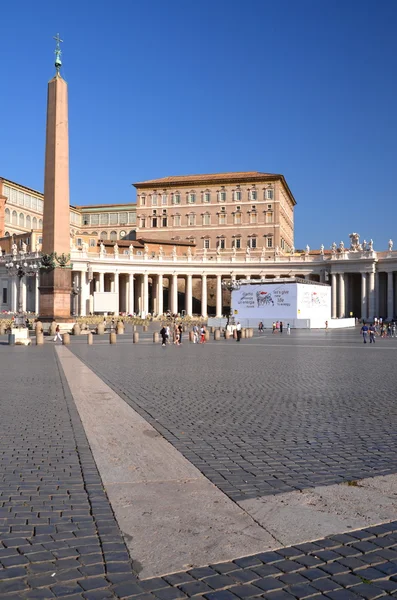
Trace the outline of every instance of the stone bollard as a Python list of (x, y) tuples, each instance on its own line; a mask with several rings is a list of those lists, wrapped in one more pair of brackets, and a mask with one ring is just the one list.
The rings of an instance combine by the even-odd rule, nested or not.
[(133, 343), (138, 343), (139, 341), (139, 332), (135, 331), (134, 330), (133, 337)]
[(224, 335), (225, 339), (229, 339), (230, 337), (230, 333), (228, 329), (225, 329)]
[(122, 322), (118, 322), (116, 327), (116, 331), (117, 335), (121, 335), (124, 334), (124, 324)]
[(159, 341), (159, 334), (158, 332), (154, 332), (153, 335), (153, 341), (154, 343), (158, 343)]
[(235, 328), (233, 331), (233, 339), (237, 339), (237, 331)]
[(42, 331), (37, 331), (37, 328), (36, 330), (36, 345), (43, 345), (44, 343), (44, 335)]
[(132, 329), (134, 333), (137, 329), (137, 326), (135, 325), (133, 325)]
[(0, 335), (5, 335), (6, 331), (6, 328), (4, 324), (1, 324), (0, 327)]
[(193, 344), (194, 340), (194, 333), (195, 332), (191, 331), (189, 333), (189, 342), (192, 342)]
[(148, 326), (147, 325), (143, 325), (142, 327), (142, 331), (145, 332), (149, 331), (148, 330)]
[(253, 337), (254, 335), (254, 329), (252, 328), (250, 329), (251, 333), (250, 337)]
[(87, 335), (87, 344), (89, 345), (93, 345), (93, 335), (90, 331)]
[(56, 326), (57, 326), (55, 322), (51, 322), (49, 329), (49, 335), (51, 336), (55, 336), (56, 332)]
[(101, 323), (97, 325), (96, 332), (99, 335), (103, 335), (105, 332), (105, 327), (103, 323)]
[(70, 334), (68, 333), (64, 333), (62, 336), (62, 344), (65, 345), (69, 345), (70, 343)]
[(220, 340), (220, 330), (218, 329), (216, 329), (214, 333), (214, 340), (216, 341)]
[(210, 331), (212, 333), (214, 333), (215, 329), (215, 327), (213, 326), (211, 326)]
[(207, 329), (205, 332), (205, 340), (206, 342), (209, 341), (210, 337), (210, 333)]
[(246, 337), (246, 330), (247, 329), (243, 328), (241, 330), (241, 339), (247, 338)]
[(81, 332), (80, 327), (78, 323), (75, 323), (72, 329), (72, 334), (75, 335), (80, 335)]
[(117, 336), (115, 332), (111, 332), (109, 335), (109, 343), (112, 344), (116, 344)]

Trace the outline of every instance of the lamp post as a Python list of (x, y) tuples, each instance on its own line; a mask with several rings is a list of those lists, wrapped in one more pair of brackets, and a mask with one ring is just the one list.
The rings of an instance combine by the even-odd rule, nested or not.
[(18, 278), (17, 295), (17, 325), (21, 326), (24, 319), (22, 289), (23, 286), (22, 281), (25, 276), (37, 276), (40, 266), (40, 261), (28, 262), (26, 254), (23, 250), (19, 252), (19, 259), (15, 253), (11, 260), (5, 263), (5, 266), (9, 275)]

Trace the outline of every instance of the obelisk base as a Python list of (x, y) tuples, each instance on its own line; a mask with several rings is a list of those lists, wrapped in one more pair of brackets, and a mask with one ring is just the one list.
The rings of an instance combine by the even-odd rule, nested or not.
[(40, 273), (40, 283), (39, 287), (40, 297), (39, 303), (40, 309), (40, 321), (47, 322), (53, 320), (63, 322), (73, 321), (76, 319), (71, 317), (71, 299), (72, 277), (71, 269), (63, 268), (57, 268), (47, 271), (42, 270)]

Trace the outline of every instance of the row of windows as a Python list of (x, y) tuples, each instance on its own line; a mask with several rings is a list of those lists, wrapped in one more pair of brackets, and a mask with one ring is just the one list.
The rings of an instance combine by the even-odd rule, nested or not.
[[(258, 249), (258, 241), (256, 237), (250, 237), (247, 241), (247, 246), (252, 249)], [(242, 238), (235, 238), (232, 242), (232, 248), (236, 248), (236, 250), (243, 248)], [(223, 237), (216, 241), (216, 247), (222, 250), (226, 248), (226, 241)], [(205, 238), (203, 241), (203, 248), (207, 249), (211, 249), (211, 242), (209, 238)], [(266, 248), (273, 248), (273, 237), (268, 236), (266, 239)]]
[(43, 200), (39, 199), (36, 197), (10, 187), (4, 184), (3, 189), (4, 196), (6, 196), (8, 203), (22, 207), (29, 208), (37, 211), (41, 213), (43, 212)]
[(126, 213), (128, 212), (121, 212), (119, 213), (111, 213), (89, 214), (82, 214), (82, 224), (87, 226), (88, 225), (94, 226), (101, 225), (119, 225), (136, 224), (136, 213), (134, 212)]
[(25, 215), (22, 213), (18, 214), (15, 210), (11, 213), (10, 209), (6, 208), (5, 211), (5, 223), (10, 224), (24, 228), (31, 229), (42, 229), (43, 223), (42, 219), (38, 219), (29, 215)]
[[(181, 204), (181, 195), (178, 191), (174, 193), (166, 194), (167, 193), (160, 194), (154, 193), (148, 196), (141, 194), (140, 199), (140, 206), (146, 206), (148, 202), (152, 206), (157, 206), (170, 204), (177, 205)], [(210, 191), (204, 191), (198, 194), (194, 190), (186, 194), (186, 204), (194, 204), (199, 200), (203, 203), (211, 203), (212, 195)], [(259, 199), (260, 193), (255, 189), (248, 190), (247, 201), (256, 201)], [(243, 192), (239, 190), (233, 190), (230, 197), (232, 201), (243, 201)], [(228, 199), (228, 192), (224, 191), (215, 192), (217, 202), (226, 202)], [(274, 189), (264, 189), (262, 199), (265, 200), (274, 200)]]
[[(140, 219), (140, 228), (150, 227), (154, 228), (171, 226), (174, 227), (178, 227), (182, 225), (182, 215), (174, 215), (171, 217), (164, 216), (154, 216)], [(226, 213), (221, 213), (217, 215), (216, 221), (214, 224), (214, 217), (209, 214), (201, 215), (201, 225), (206, 226), (211, 226), (211, 220), (213, 225), (227, 225), (228, 222)], [(232, 217), (231, 223), (235, 225), (240, 225), (244, 223), (242, 213), (235, 213)], [(187, 226), (197, 226), (197, 216), (193, 213), (186, 216), (186, 222)], [(248, 219), (247, 223), (252, 224), (258, 224), (259, 222), (258, 213), (252, 212), (248, 215)], [(273, 212), (267, 212), (265, 218), (265, 224), (273, 224)]]

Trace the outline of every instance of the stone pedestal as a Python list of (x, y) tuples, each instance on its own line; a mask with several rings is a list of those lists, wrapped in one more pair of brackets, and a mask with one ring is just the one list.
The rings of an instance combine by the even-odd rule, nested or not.
[(42, 270), (40, 274), (40, 320), (46, 322), (54, 320), (65, 322), (76, 320), (70, 317), (71, 299), (71, 289), (72, 285), (71, 278), (72, 273), (70, 269), (64, 268), (57, 268), (47, 271)]

